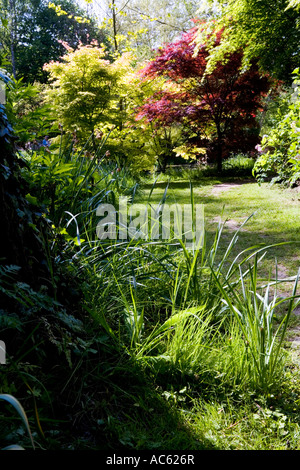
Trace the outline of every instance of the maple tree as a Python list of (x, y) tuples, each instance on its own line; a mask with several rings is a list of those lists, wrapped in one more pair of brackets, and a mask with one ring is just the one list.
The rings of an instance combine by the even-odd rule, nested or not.
[(76, 133), (76, 138), (85, 143), (91, 136), (95, 149), (97, 146), (97, 135), (99, 130), (103, 131), (105, 126), (111, 126), (118, 125), (122, 119), (122, 112), (120, 108), (120, 101), (126, 93), (126, 84), (121, 81), (130, 66), (130, 54), (124, 54), (111, 64), (106, 58), (106, 50), (93, 40), (90, 44), (85, 46), (82, 44), (75, 50), (63, 42), (66, 52), (61, 61), (46, 63), (43, 68), (49, 73), (51, 86), (47, 92), (47, 99), (52, 105), (57, 117), (66, 131)]
[[(206, 65), (209, 52), (205, 45), (199, 46), (196, 54), (195, 36), (198, 30), (198, 25), (181, 36), (181, 38), (160, 48), (153, 60), (149, 61), (139, 72), (144, 80), (152, 80), (156, 77), (165, 77), (165, 86), (150, 97), (138, 110), (136, 120), (143, 119), (155, 126), (164, 126), (181, 125), (190, 145), (205, 148), (208, 161), (215, 161), (220, 172), (222, 168), (222, 160), (227, 157), (233, 152), (247, 152), (253, 150), (259, 141), (259, 124), (256, 116), (258, 111), (262, 106), (262, 98), (270, 88), (270, 81), (268, 77), (260, 74), (258, 67), (254, 62), (246, 71), (241, 69), (243, 56), (242, 52), (231, 53), (224, 62), (219, 62), (212, 73), (207, 73)], [(222, 32), (216, 35), (216, 46), (221, 42)]]

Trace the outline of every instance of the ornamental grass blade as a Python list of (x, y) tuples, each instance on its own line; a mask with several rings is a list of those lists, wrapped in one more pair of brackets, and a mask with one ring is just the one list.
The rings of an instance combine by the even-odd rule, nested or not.
[(12, 444), (12, 445), (7, 446), (1, 449), (2, 450), (26, 450), (21, 446), (16, 444)]
[(18, 413), (22, 420), (25, 426), (30, 438), (33, 449), (35, 449), (35, 447), (34, 443), (29, 424), (26, 414), (22, 406), (18, 400), (16, 398), (9, 394), (0, 394), (0, 400), (2, 400), (6, 401), (12, 405)]

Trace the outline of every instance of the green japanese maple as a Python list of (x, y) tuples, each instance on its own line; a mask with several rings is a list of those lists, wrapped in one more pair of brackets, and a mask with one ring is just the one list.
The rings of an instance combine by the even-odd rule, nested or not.
[(120, 125), (122, 111), (120, 104), (126, 86), (122, 80), (130, 61), (129, 55), (124, 55), (112, 63), (105, 59), (105, 50), (95, 42), (87, 46), (81, 45), (78, 49), (74, 50), (65, 44), (67, 51), (60, 62), (51, 62), (43, 67), (50, 73), (51, 87), (48, 93), (48, 101), (52, 102), (55, 113), (55, 117), (67, 131), (76, 132), (77, 138), (83, 141), (91, 137), (94, 142), (98, 130), (102, 131), (104, 126), (111, 126)]

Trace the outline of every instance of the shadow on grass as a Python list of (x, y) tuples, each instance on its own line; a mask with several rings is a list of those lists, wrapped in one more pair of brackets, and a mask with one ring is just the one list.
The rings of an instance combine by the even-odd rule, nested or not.
[[(173, 181), (168, 183), (167, 181), (160, 181), (162, 182), (157, 182), (152, 184), (146, 183), (148, 184), (143, 184), (143, 189), (149, 189), (149, 190), (154, 186), (156, 187), (155, 188), (163, 190), (168, 187), (169, 190), (175, 189), (180, 190), (186, 190), (190, 189), (190, 183), (186, 181)], [(203, 186), (211, 186), (212, 184), (211, 179), (209, 183), (208, 181), (203, 184)], [(216, 184), (219, 183), (217, 179)], [(201, 179), (201, 183), (202, 185), (202, 181)]]
[[(210, 450), (216, 448), (203, 436), (196, 436), (181, 416), (174, 403), (169, 403), (163, 396), (163, 390), (157, 390), (141, 370), (131, 365), (130, 360), (120, 366), (117, 362), (107, 377), (98, 375), (95, 370), (90, 370), (88, 375), (86, 368), (90, 369), (91, 364), (82, 364), (84, 371), (79, 368), (76, 372), (76, 381), (73, 376), (66, 391), (52, 388), (53, 403), (51, 405), (40, 397), (36, 399), (41, 427), (43, 431), (43, 439), (39, 434), (35, 438), (36, 444), (49, 451), (66, 450), (77, 450), (116, 451), (123, 452), (138, 450), (166, 450), (170, 451), (189, 450)], [(0, 410), (0, 448), (5, 447), (15, 440), (25, 449), (30, 448), (27, 435), (20, 435), (18, 420), (12, 420), (12, 408), (2, 406)], [(31, 397), (22, 400), (29, 416), (32, 431), (36, 431), (31, 419), (33, 415)], [(26, 386), (20, 382), (17, 395), (26, 396)], [(54, 373), (53, 378), (57, 377), (58, 384), (63, 379)], [(109, 364), (101, 364), (105, 368)]]
[[(239, 234), (239, 240), (233, 252), (234, 256), (245, 249), (258, 244), (267, 246), (287, 242), (295, 243), (269, 248), (266, 254), (264, 263), (268, 269), (276, 264), (276, 258), (281, 265), (288, 267), (287, 274), (294, 275), (299, 266), (299, 235), (300, 231), (298, 211), (298, 206), (290, 200), (290, 196), (271, 191), (269, 196), (264, 189), (261, 193), (259, 189), (254, 186), (258, 184), (254, 179), (218, 178), (211, 177), (200, 179), (193, 183), (193, 191), (194, 203), (205, 204), (204, 213), (206, 230), (208, 234), (208, 240), (212, 242), (218, 223), (217, 219), (221, 218), (224, 223), (227, 218), (230, 222), (225, 224), (220, 244), (220, 251), (225, 250), (234, 233), (250, 215), (255, 214), (243, 227)], [(185, 204), (190, 202), (190, 181), (171, 181), (169, 185), (166, 202)], [(157, 191), (152, 193), (151, 200), (155, 203), (160, 201), (163, 191), (167, 186), (166, 181), (156, 183)], [(229, 184), (234, 183), (232, 189), (214, 192), (214, 188), (221, 184)], [(245, 184), (245, 192), (238, 189)], [(148, 189), (153, 185), (146, 185)]]
[[(179, 413), (178, 406), (164, 397), (164, 389), (151, 382), (151, 378), (138, 366), (131, 363), (130, 358), (128, 363), (124, 363), (121, 368), (117, 364), (104, 388), (100, 386), (97, 392), (94, 396), (96, 404), (101, 402), (101, 409), (98, 410), (100, 418), (96, 422), (101, 424), (97, 426), (89, 424), (89, 432), (93, 432), (94, 450), (112, 450), (116, 451), (141, 450), (166, 450), (170, 451), (189, 450), (217, 450), (212, 443), (203, 436), (195, 435)], [(180, 387), (180, 383), (176, 382), (175, 386)], [(171, 386), (165, 383), (166, 388)]]
[[(195, 178), (191, 179), (191, 184), (196, 184), (200, 186), (211, 186), (220, 184), (225, 183), (232, 183), (240, 185), (245, 184), (257, 184), (256, 180), (252, 178), (228, 177), (222, 176), (218, 177), (214, 176), (212, 177), (207, 177)], [(142, 185), (144, 189), (150, 189), (154, 186), (161, 189), (165, 189), (168, 184), (170, 189), (190, 189), (190, 181), (183, 177), (182, 180), (174, 181), (171, 176), (169, 180), (159, 181), (151, 183), (146, 182)]]
[[(230, 257), (228, 259), (228, 264), (231, 262), (240, 254), (237, 262), (241, 261), (249, 254), (261, 249), (260, 256), (265, 253), (264, 257), (260, 264), (261, 267), (259, 271), (262, 276), (274, 278), (276, 273), (276, 265), (278, 265), (278, 277), (283, 279), (287, 277), (296, 275), (300, 265), (299, 256), (295, 250), (300, 248), (300, 241), (295, 241), (285, 244), (288, 240), (286, 238), (277, 236), (271, 233), (260, 233), (248, 231), (246, 224), (239, 232), (237, 244), (233, 247)], [(219, 243), (219, 251), (217, 258), (223, 254), (227, 248), (236, 230), (226, 229), (226, 224), (222, 236)], [(211, 246), (215, 235), (215, 230), (213, 224), (206, 229), (208, 246)], [(296, 229), (290, 238), (296, 240), (297, 234)], [(292, 290), (292, 282), (286, 285), (288, 290)], [(242, 253), (245, 249), (250, 251)]]

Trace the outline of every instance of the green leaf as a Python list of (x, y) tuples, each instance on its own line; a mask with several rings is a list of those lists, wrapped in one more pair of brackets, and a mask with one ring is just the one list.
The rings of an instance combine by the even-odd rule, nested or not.
[(38, 201), (37, 198), (28, 193), (25, 197), (25, 198), (30, 204), (38, 206), (36, 205), (38, 205)]

